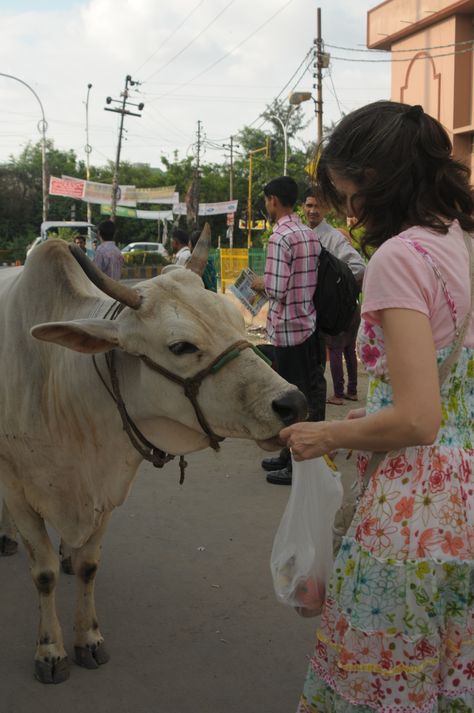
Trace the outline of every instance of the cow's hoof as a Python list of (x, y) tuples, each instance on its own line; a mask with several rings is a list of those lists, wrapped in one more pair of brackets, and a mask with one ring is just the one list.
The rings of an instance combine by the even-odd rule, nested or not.
[(91, 648), (74, 646), (75, 656), (75, 660), (78, 665), (90, 669), (95, 669), (109, 661), (110, 657), (107, 651), (104, 643), (99, 643), (93, 650)]
[(72, 563), (72, 559), (70, 556), (61, 560), (61, 568), (62, 572), (68, 575), (73, 575), (74, 571)]
[(18, 547), (18, 543), (14, 540), (10, 539), (7, 535), (2, 535), (0, 538), (0, 556), (10, 556), (16, 554)]
[(69, 667), (69, 663), (67, 657), (54, 662), (50, 662), (38, 660), (35, 661), (35, 678), (41, 682), (47, 684), (58, 684), (63, 682), (68, 679), (70, 674)]

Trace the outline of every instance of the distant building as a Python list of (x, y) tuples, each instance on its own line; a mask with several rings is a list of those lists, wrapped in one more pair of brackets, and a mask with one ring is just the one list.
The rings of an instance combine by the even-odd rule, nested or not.
[(367, 44), (369, 48), (391, 50), (393, 60), (406, 60), (392, 62), (391, 100), (414, 104), (421, 104), (425, 111), (440, 121), (450, 134), (456, 157), (462, 160), (474, 171), (474, 94), (473, 90), (474, 4), (472, 0), (387, 0), (368, 12), (367, 25)]

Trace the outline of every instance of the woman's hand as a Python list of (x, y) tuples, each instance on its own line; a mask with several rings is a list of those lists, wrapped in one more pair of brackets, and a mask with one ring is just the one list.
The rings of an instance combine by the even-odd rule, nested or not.
[(322, 421), (318, 422), (308, 421), (297, 423), (283, 429), (279, 433), (280, 438), (285, 445), (290, 448), (293, 457), (296, 462), (321, 456), (334, 450), (335, 445), (330, 436), (330, 422)]
[(365, 417), (366, 415), (366, 409), (364, 408), (360, 408), (356, 409), (353, 409), (349, 411), (345, 418), (348, 420), (356, 419)]

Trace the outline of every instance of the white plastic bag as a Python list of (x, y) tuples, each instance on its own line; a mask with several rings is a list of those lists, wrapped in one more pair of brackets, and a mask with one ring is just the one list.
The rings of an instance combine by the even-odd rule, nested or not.
[(304, 616), (316, 616), (321, 611), (325, 596), (325, 589), (333, 565), (333, 525), (335, 513), (342, 504), (343, 492), (340, 474), (329, 467), (323, 457), (299, 462), (292, 461), (292, 484), (290, 496), (275, 537), (271, 557), (271, 569), (276, 596), (279, 601), (296, 609)]

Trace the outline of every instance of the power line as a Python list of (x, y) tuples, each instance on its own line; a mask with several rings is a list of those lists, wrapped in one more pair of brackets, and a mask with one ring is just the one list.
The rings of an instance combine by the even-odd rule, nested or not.
[(343, 113), (336, 91), (333, 80), (331, 71), (329, 70), (327, 74), (330, 80), (332, 87), (332, 92), (337, 104), (338, 108), (341, 118), (343, 117)]
[[(295, 0), (287, 0), (287, 2), (276, 11), (266, 20), (251, 33), (240, 42), (200, 72), (190, 79), (176, 87), (176, 89), (189, 85), (209, 71), (239, 48), (253, 37), (287, 7)], [(175, 90), (172, 90), (161, 95), (162, 98), (173, 94)]]
[[(339, 57), (331, 55), (331, 60), (351, 62), (376, 63), (387, 63), (406, 62), (410, 62), (414, 59), (432, 59), (441, 57), (445, 57), (474, 52), (474, 46), (470, 49), (462, 50), (453, 52), (429, 55), (421, 55), (415, 58), (411, 57), (396, 59), (392, 58), (386, 59), (368, 59), (343, 57)], [(414, 53), (416, 50), (412, 50)]]
[(469, 40), (465, 41), (462, 41), (441, 45), (418, 48), (383, 50), (385, 49), (360, 48), (346, 47), (325, 43), (325, 46), (333, 49), (337, 49), (354, 52), (366, 52), (373, 53), (390, 52), (396, 53), (425, 51), (429, 51), (435, 49), (444, 49), (450, 47), (462, 46), (468, 44), (473, 44), (473, 40)]
[(137, 74), (139, 70), (143, 68), (167, 43), (184, 25), (204, 2), (204, 0), (200, 0), (197, 5), (193, 8), (180, 24), (172, 31), (153, 53), (135, 70), (134, 74)]
[(219, 18), (236, 0), (230, 0), (227, 4), (206, 26), (185, 45), (182, 49), (169, 59), (166, 63), (162, 65), (145, 80), (143, 81), (148, 81), (153, 77), (160, 72), (180, 56), (216, 22)]
[[(293, 74), (288, 81), (280, 91), (278, 95), (272, 100), (272, 103), (276, 102), (291, 83), (300, 70), (303, 65), (308, 59), (312, 54), (313, 49), (310, 48), (301, 62)], [(249, 129), (250, 128), (261, 119), (261, 113), (252, 123), (248, 124)], [(304, 75), (308, 69), (308, 65), (304, 69), (303, 74), (299, 77), (294, 86), (296, 86)], [(265, 123), (265, 119), (261, 124)]]

